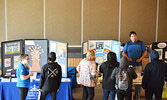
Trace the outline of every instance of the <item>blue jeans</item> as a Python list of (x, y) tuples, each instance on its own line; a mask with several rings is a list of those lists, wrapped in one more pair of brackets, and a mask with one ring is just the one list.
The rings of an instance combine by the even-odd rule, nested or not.
[(110, 100), (114, 100), (115, 98), (115, 91), (108, 91), (104, 89), (103, 88), (104, 97), (103, 95), (103, 100), (108, 100), (109, 95), (110, 93)]

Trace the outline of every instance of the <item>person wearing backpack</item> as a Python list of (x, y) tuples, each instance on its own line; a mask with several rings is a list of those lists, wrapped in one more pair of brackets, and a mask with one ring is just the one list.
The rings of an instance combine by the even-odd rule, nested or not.
[(114, 70), (114, 68), (119, 66), (119, 63), (117, 62), (117, 58), (115, 53), (113, 52), (109, 52), (107, 55), (107, 61), (102, 64), (99, 69), (100, 73), (103, 73), (103, 78), (102, 85), (104, 96), (103, 95), (103, 100), (108, 100), (109, 95), (110, 93), (110, 100), (114, 100), (115, 96), (115, 80), (113, 80), (110, 78), (113, 70)]
[(137, 75), (133, 68), (129, 67), (129, 62), (127, 58), (126, 57), (122, 57), (120, 60), (120, 62), (119, 67), (116, 67), (113, 71), (111, 75), (111, 79), (114, 79), (115, 77), (116, 81), (116, 88), (117, 96), (118, 100), (124, 100), (124, 97), (127, 100), (131, 100), (132, 98), (132, 87), (133, 79), (136, 79), (137, 77)]
[(52, 52), (50, 54), (49, 52), (48, 60), (49, 62), (42, 67), (41, 71), (40, 82), (39, 87), (39, 91), (41, 91), (41, 95), (40, 100), (45, 100), (45, 98), (48, 94), (49, 92), (51, 95), (51, 100), (56, 100), (56, 96), (59, 89), (59, 87), (61, 83), (62, 73), (61, 67), (57, 62), (53, 62), (56, 60), (56, 53)]
[[(146, 100), (152, 100), (153, 94), (155, 94), (155, 100), (161, 100), (162, 98), (162, 94), (164, 83), (164, 81), (167, 81), (167, 65), (164, 61), (160, 60), (159, 59), (159, 55), (157, 51), (153, 50), (152, 50), (150, 54), (151, 62), (147, 64), (144, 71), (144, 75), (142, 81), (142, 86), (144, 90), (145, 88), (145, 94)], [(166, 79), (166, 80), (164, 80), (165, 79)]]

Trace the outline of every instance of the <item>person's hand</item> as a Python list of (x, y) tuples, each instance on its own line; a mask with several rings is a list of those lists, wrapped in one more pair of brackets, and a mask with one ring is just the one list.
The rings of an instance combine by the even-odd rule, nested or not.
[(56, 91), (59, 92), (59, 89)]
[(137, 63), (141, 62), (141, 59), (137, 59), (136, 61)]
[(132, 59), (130, 58), (127, 58), (131, 63)]
[(33, 76), (33, 73), (28, 74), (31, 76)]
[(39, 89), (40, 93), (42, 90), (43, 89)]

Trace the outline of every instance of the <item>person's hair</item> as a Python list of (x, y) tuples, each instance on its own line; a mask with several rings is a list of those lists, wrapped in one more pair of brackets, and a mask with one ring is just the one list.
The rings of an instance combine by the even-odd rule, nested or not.
[(91, 61), (95, 61), (95, 52), (93, 50), (89, 50), (86, 55), (86, 60)]
[(113, 52), (109, 52), (107, 55), (107, 61), (116, 62), (117, 61), (117, 57), (115, 53)]
[(27, 54), (21, 54), (20, 57), (21, 62), (23, 59), (27, 59), (25, 58), (30, 55)]
[(133, 34), (137, 35), (135, 31), (131, 31), (129, 34), (129, 36), (130, 38), (132, 34)]
[(56, 53), (54, 52), (50, 52), (48, 56), (48, 60), (52, 62), (54, 62), (56, 59)]

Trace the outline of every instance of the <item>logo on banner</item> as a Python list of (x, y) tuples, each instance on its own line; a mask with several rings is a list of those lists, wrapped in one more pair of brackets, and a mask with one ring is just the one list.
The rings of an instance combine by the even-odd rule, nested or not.
[(38, 86), (35, 84), (32, 85), (34, 86), (30, 86), (26, 100), (27, 99), (31, 100), (34, 99), (38, 99), (39, 92), (38, 89), (39, 91), (39, 86)]

